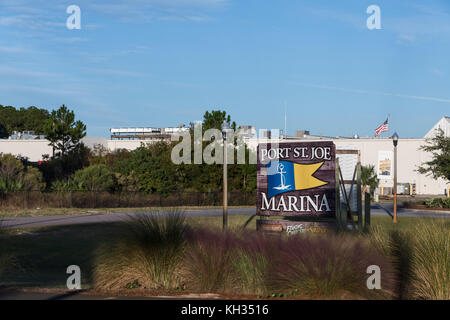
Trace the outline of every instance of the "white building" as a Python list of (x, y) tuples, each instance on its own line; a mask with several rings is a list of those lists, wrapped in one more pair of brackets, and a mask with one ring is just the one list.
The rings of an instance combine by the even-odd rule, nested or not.
[[(51, 156), (53, 153), (53, 148), (49, 145), (49, 141), (45, 139), (0, 139), (0, 153), (9, 153), (18, 156), (27, 157), (29, 161), (36, 162), (42, 160), (45, 155)], [(92, 149), (95, 145), (100, 144), (106, 147), (108, 142), (107, 138), (84, 137), (81, 141), (87, 146)]]
[(425, 136), (424, 138), (433, 138), (437, 133), (439, 129), (443, 130), (444, 134), (444, 136), (449, 137), (450, 137), (450, 117), (443, 117), (439, 122), (435, 124)]

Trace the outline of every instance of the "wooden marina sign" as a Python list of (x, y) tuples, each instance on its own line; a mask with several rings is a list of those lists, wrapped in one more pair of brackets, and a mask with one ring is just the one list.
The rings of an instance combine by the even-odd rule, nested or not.
[(263, 216), (301, 216), (324, 217), (332, 218), (336, 216), (336, 177), (335, 173), (336, 167), (336, 151), (334, 143), (330, 141), (319, 141), (313, 142), (266, 144), (259, 144), (257, 152), (257, 214)]

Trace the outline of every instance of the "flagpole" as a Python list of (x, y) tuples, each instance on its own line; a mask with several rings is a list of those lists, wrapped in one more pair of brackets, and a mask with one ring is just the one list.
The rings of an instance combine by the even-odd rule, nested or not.
[(389, 138), (390, 126), (390, 112), (388, 115), (388, 131), (387, 134), (388, 132), (388, 136)]
[(284, 130), (285, 130), (284, 135), (286, 138), (287, 134), (287, 123), (286, 108), (286, 99), (284, 102), (285, 113), (284, 122), (285, 127)]

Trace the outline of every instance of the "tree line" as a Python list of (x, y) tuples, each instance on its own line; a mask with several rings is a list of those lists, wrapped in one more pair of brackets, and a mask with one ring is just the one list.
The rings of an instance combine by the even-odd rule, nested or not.
[[(27, 190), (78, 191), (134, 191), (146, 193), (155, 193), (168, 194), (174, 192), (213, 192), (222, 190), (222, 165), (192, 164), (175, 165), (171, 159), (172, 149), (178, 142), (158, 142), (150, 144), (143, 144), (135, 150), (130, 151), (122, 149), (111, 152), (101, 145), (96, 145), (92, 150), (79, 141), (86, 135), (86, 126), (80, 121), (75, 121), (75, 114), (64, 105), (57, 110), (52, 111), (44, 122), (42, 129), (56, 152), (38, 163), (31, 163), (25, 159), (14, 158), (10, 155), (0, 155), (0, 190), (7, 191)], [(230, 164), (228, 168), (228, 182), (230, 191), (250, 192), (256, 190), (256, 165), (252, 164)], [(231, 128), (236, 128), (236, 124), (225, 111), (214, 110), (205, 112), (203, 122), (203, 130), (214, 128), (219, 129), (224, 121), (228, 122)], [(2, 172), (14, 172), (18, 184), (1, 185)], [(246, 149), (247, 160), (250, 151)], [(5, 179), (12, 179), (11, 173), (9, 175)], [(26, 176), (25, 172), (32, 172)]]
[(44, 134), (44, 125), (49, 118), (51, 114), (45, 109), (41, 109), (34, 106), (30, 106), (29, 108), (23, 108), (17, 109), (12, 106), (6, 106), (0, 105), (0, 138), (7, 138), (11, 135), (13, 131), (34, 131), (36, 135)]

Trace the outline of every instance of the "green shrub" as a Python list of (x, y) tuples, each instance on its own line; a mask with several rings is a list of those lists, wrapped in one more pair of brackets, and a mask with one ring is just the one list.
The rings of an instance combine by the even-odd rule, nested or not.
[(426, 202), (427, 207), (432, 208), (445, 208), (450, 209), (450, 198), (434, 198), (427, 201)]
[(75, 189), (75, 186), (72, 180), (66, 179), (68, 180), (58, 180), (54, 181), (51, 185), (51, 189), (52, 191), (61, 192), (70, 191)]
[(35, 190), (42, 190), (44, 186), (42, 175), (38, 169), (28, 166), (24, 166), (20, 160), (10, 154), (0, 154), (0, 192), (7, 192)]
[(77, 190), (82, 191), (110, 191), (114, 189), (116, 185), (115, 175), (103, 164), (100, 164), (87, 167), (83, 169), (76, 171), (73, 177), (73, 184)]
[(77, 170), (80, 170), (89, 166), (89, 159), (90, 149), (82, 143), (80, 143), (77, 148), (73, 149), (67, 154), (63, 156), (59, 156), (48, 159), (39, 164), (39, 168), (43, 175), (48, 188), (51, 187), (52, 182), (59, 180), (66, 180), (70, 178)]

